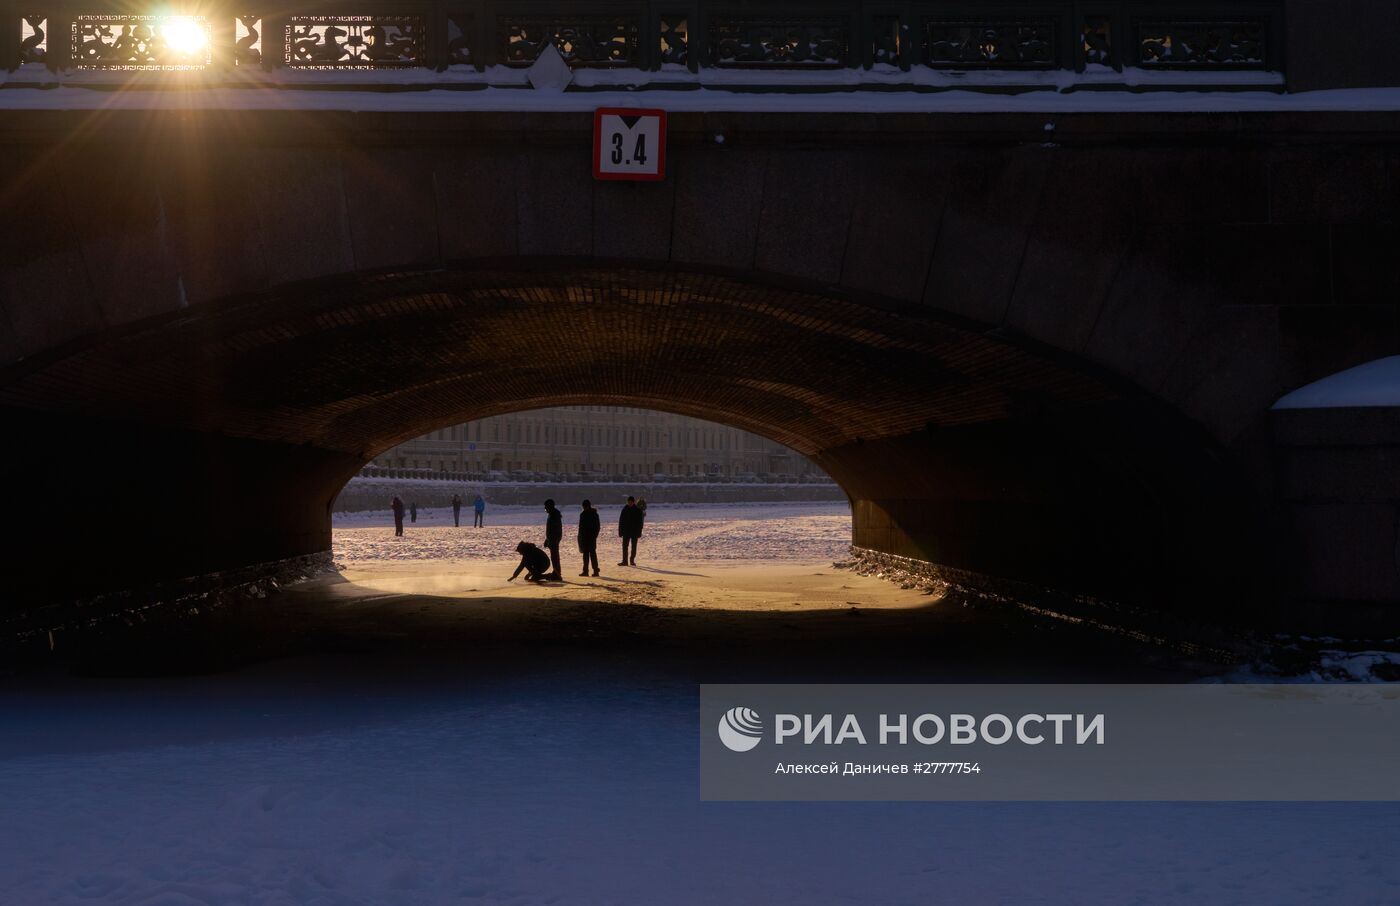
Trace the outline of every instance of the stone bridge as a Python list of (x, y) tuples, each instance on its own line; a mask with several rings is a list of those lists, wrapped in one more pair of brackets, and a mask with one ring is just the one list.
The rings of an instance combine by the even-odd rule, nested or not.
[(854, 544), (982, 575), (1244, 621), (1278, 616), (1298, 625), (1393, 627), (1400, 612), (1400, 411), (1383, 407), (1273, 410), (1280, 397), (1332, 374), (1400, 352), (1400, 113), (672, 114), (667, 179), (653, 184), (593, 182), (590, 175), (591, 117), (585, 113), (203, 111), (199, 110), (6, 111), (0, 119), (0, 196), (7, 218), (0, 250), (0, 400), (7, 426), (9, 608), (322, 553), (330, 548), (330, 501), (357, 468), (387, 446), (451, 423), (551, 404), (622, 404), (668, 410), (744, 427), (811, 455), (844, 487), (854, 506)]

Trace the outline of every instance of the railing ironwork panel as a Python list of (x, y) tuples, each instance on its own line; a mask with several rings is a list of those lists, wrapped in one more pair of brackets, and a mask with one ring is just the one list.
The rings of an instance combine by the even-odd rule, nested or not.
[(907, 71), (915, 60), (915, 36), (911, 30), (908, 14), (898, 11), (872, 10), (864, 22), (864, 38), (860, 45), (864, 53), (863, 66), (870, 67), (875, 65), (894, 67)]
[(263, 18), (257, 14), (239, 15), (235, 19), (235, 42), (233, 54), (233, 66), (257, 66), (262, 64), (264, 53), (272, 48), (266, 37), (266, 30)]
[(698, 56), (691, 54), (691, 35), (690, 16), (683, 12), (669, 14), (663, 14), (658, 17), (658, 41), (657, 52), (659, 65), (674, 65), (690, 68), (699, 62)]
[(17, 64), (46, 63), (49, 43), (51, 39), (47, 14), (22, 15), (19, 25), (19, 41), (17, 49)]
[(834, 0), (769, 0), (763, 3), (645, 0), (370, 0), (267, 3), (263, 0), (181, 6), (146, 5), (136, 0), (39, 0), (10, 6), (0, 17), (0, 68), (41, 65), (51, 70), (213, 69), (363, 70), (528, 67), (551, 45), (571, 67), (696, 71), (705, 67), (794, 71), (864, 67), (963, 70), (1191, 70), (1196, 71), (1281, 70), (1284, 62), (1282, 0), (868, 0), (844, 5)]
[(1185, 68), (1262, 67), (1266, 61), (1267, 41), (1267, 24), (1259, 20), (1241, 19), (1220, 20), (1214, 19), (1183, 20), (1146, 19), (1135, 21), (1135, 44), (1139, 65), (1146, 67), (1176, 67)]
[(284, 62), (288, 67), (319, 69), (364, 68), (389, 68), (426, 65), (426, 20), (422, 16), (302, 15), (289, 17), (283, 29)]
[(580, 15), (569, 16), (523, 15), (498, 13), (495, 32), (496, 61), (506, 66), (531, 66), (545, 48), (552, 45), (568, 65), (592, 67), (637, 66), (640, 61), (641, 16), (623, 15)]
[(446, 15), (446, 43), (443, 54), (442, 65), (468, 65), (477, 66), (481, 62), (479, 49), (478, 17), (473, 11), (462, 9), (450, 9)]
[(987, 17), (952, 19), (938, 17), (924, 19), (925, 63), (934, 68), (1054, 69), (1060, 66), (1058, 50), (1059, 23), (1056, 17), (1029, 17), (1025, 18)]
[(1122, 38), (1115, 38), (1114, 17), (1108, 14), (1089, 12), (1077, 17), (1078, 68), (1082, 69), (1088, 66), (1099, 66), (1118, 70), (1122, 68), (1121, 55), (1123, 51)]
[(789, 67), (836, 68), (848, 65), (851, 60), (851, 35), (846, 18), (837, 16), (810, 16), (787, 18), (767, 16), (712, 16), (709, 21), (710, 61), (712, 65), (724, 67), (740, 66), (770, 68)]
[(1282, 4), (1266, 0), (1196, 0), (1189, 2), (1163, 2), (1159, 0), (1079, 0), (1075, 10), (1078, 68), (1099, 64), (1120, 70), (1127, 65), (1146, 69), (1215, 71), (1248, 70), (1282, 71), (1283, 19)]
[(82, 14), (72, 18), (70, 54), (73, 68), (87, 70), (182, 70), (203, 69), (211, 63), (210, 20), (201, 16), (170, 16), (107, 14)]

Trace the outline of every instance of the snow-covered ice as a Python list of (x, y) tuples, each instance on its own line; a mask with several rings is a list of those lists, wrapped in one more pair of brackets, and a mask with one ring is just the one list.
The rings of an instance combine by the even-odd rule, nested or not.
[(618, 674), (540, 676), (507, 681), (433, 685), (331, 672), (321, 678), (263, 672), (169, 683), (135, 681), (96, 692), (79, 684), (3, 695), (7, 732), (0, 746), (0, 786), (5, 812), (0, 838), (0, 889), (5, 903), (222, 904), (713, 903), (1392, 903), (1400, 901), (1400, 860), (1395, 859), (1400, 804), (1180, 804), (700, 803), (695, 685)]
[(1277, 649), (1264, 661), (1242, 665), (1229, 673), (1207, 680), (1213, 682), (1258, 683), (1368, 683), (1394, 682), (1400, 675), (1400, 639), (1382, 640), (1384, 648), (1367, 646), (1350, 649), (1339, 647), (1341, 640), (1318, 641), (1300, 637), (1279, 639)]
[[(592, 656), (460, 650), (430, 663), (411, 653), (289, 659), (214, 675), (129, 679), (27, 675), (0, 684), (0, 904), (120, 904), (124, 906), (435, 906), (439, 904), (928, 904), (935, 903), (1388, 904), (1400, 902), (1400, 803), (1281, 803), (706, 803), (699, 800), (697, 681), (746, 678), (689, 675), (664, 644), (643, 664), (612, 647)], [(731, 548), (812, 551), (849, 540), (849, 511), (832, 503), (654, 508), (641, 550), (723, 558)], [(398, 555), (470, 557), (539, 527), (542, 511), (492, 508), (486, 530), (452, 529), (438, 510), (396, 542), (389, 526), (337, 519), (337, 556), (375, 567)], [(719, 650), (704, 669), (713, 675), (729, 661)]]
[(1400, 355), (1378, 359), (1337, 373), (1313, 382), (1289, 393), (1275, 403), (1274, 409), (1296, 409), (1362, 407), (1400, 407)]
[[(639, 559), (686, 561), (741, 560), (835, 560), (847, 555), (851, 537), (850, 508), (844, 502), (651, 505), (638, 552)], [(542, 541), (545, 515), (542, 507), (489, 507), (484, 529), (471, 528), (470, 502), (462, 510), (463, 528), (453, 527), (451, 508), (420, 509), (418, 523), (407, 522), (403, 538), (395, 538), (389, 512), (338, 514), (334, 520), (334, 555), (337, 562), (400, 560), (492, 560), (515, 558), (514, 549), (519, 540)], [(616, 525), (620, 506), (598, 506), (603, 527), (599, 548), (601, 559), (616, 552)], [(573, 551), (578, 508), (564, 505), (565, 547)]]

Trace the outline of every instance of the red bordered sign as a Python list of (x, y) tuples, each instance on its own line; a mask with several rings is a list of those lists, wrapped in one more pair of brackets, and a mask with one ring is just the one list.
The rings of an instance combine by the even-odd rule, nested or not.
[(610, 180), (660, 181), (665, 178), (666, 138), (666, 111), (658, 109), (614, 108), (597, 108), (595, 112), (594, 129), (593, 172), (595, 179)]

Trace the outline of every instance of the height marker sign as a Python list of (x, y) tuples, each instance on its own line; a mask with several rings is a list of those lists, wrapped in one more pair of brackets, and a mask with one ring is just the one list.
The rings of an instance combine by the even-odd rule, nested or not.
[(659, 181), (665, 178), (666, 111), (658, 109), (599, 108), (595, 111), (594, 130), (593, 171), (595, 179), (608, 180)]

